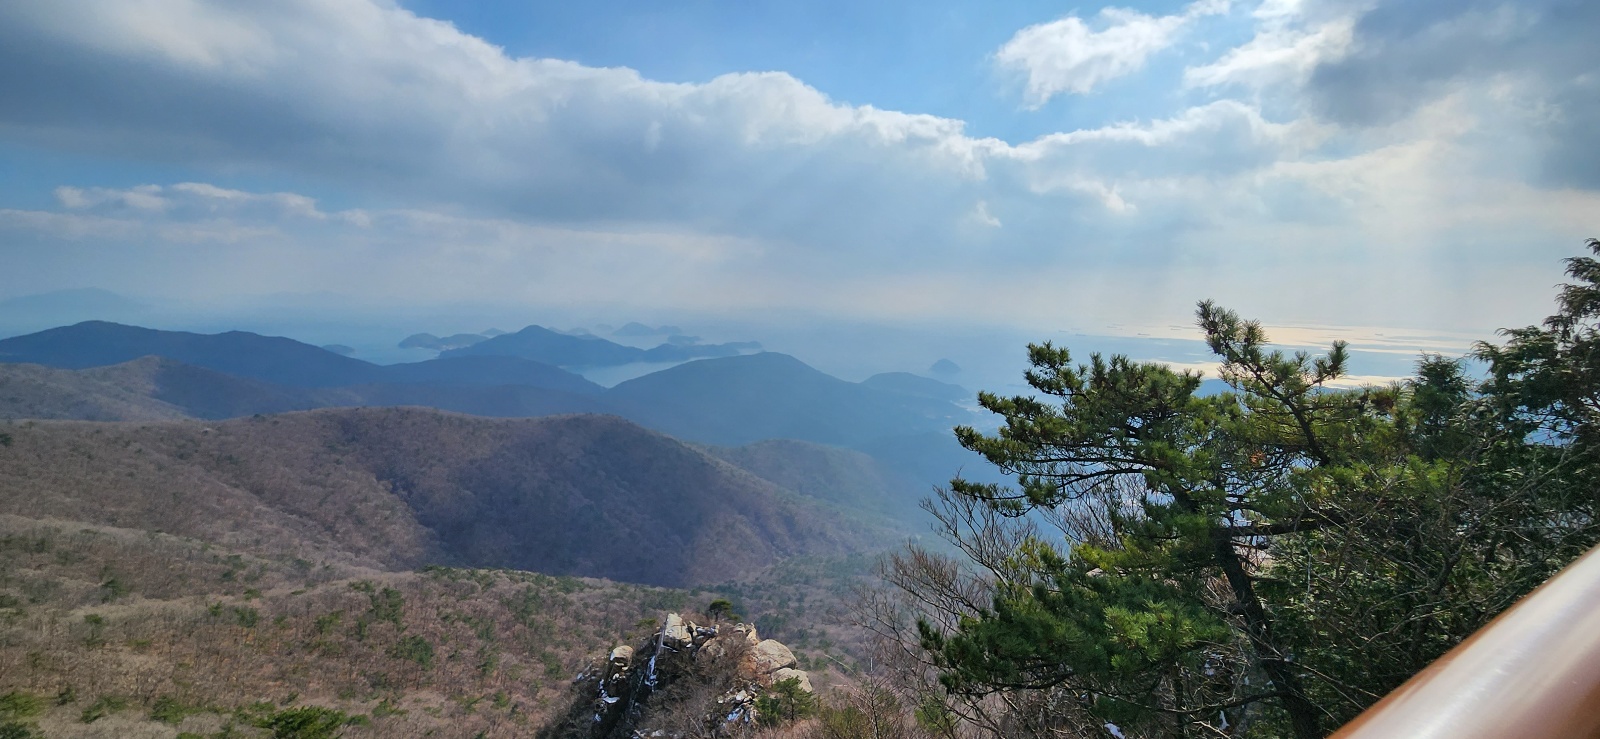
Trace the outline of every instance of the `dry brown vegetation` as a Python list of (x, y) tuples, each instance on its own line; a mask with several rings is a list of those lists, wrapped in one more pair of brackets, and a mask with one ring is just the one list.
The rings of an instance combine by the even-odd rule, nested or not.
[(186, 418), (190, 415), (183, 409), (155, 398), (154, 380), (149, 373), (139, 371), (152, 367), (161, 360), (147, 358), (117, 367), (78, 371), (52, 368), (33, 364), (0, 363), (0, 418), (46, 418), (105, 421), (124, 420), (166, 420)]
[(367, 716), (368, 725), (349, 725), (346, 736), (518, 736), (539, 722), (583, 661), (619, 640), (642, 633), (665, 611), (695, 604), (685, 591), (514, 571), (431, 568), (421, 572), (383, 572), (323, 561), (259, 557), (185, 538), (131, 530), (0, 516), (0, 694), (19, 692), (49, 707), (33, 720), (50, 736), (132, 735), (133, 727), (152, 736), (175, 736), (180, 730), (214, 734), (229, 725), (250, 736), (250, 716), (297, 706), (318, 705)]
[(773, 483), (811, 498), (851, 510), (867, 512), (904, 527), (907, 521), (926, 520), (918, 508), (919, 501), (927, 492), (914, 483), (893, 472), (882, 463), (860, 451), (789, 439), (762, 440), (739, 447), (708, 447), (707, 451), (718, 457)]
[[(717, 597), (731, 595), (760, 622), (784, 624), (770, 631), (795, 639), (795, 651), (821, 690), (849, 689), (861, 655), (860, 634), (837, 621), (836, 599), (859, 574), (864, 558), (795, 561), (751, 581), (688, 591), (516, 571), (430, 567), (418, 572), (389, 572), (326, 560), (256, 555), (170, 534), (0, 515), (0, 693), (27, 696), (45, 708), (27, 721), (49, 736), (268, 736), (255, 723), (275, 712), (320, 705), (354, 717), (344, 736), (524, 736), (566, 703), (570, 678), (615, 644), (637, 642), (666, 612), (703, 610)], [(765, 730), (762, 736), (820, 736), (821, 724)]]
[[(870, 562), (862, 551), (895, 541), (693, 448), (610, 416), (486, 419), (415, 409), (339, 409), (221, 422), (119, 423), (32, 421), (0, 425), (8, 440), (0, 450), (0, 724), (35, 727), (47, 736), (265, 736), (271, 718), (312, 706), (341, 711), (345, 736), (521, 736), (540, 723), (583, 663), (653, 628), (653, 619), (728, 596), (773, 635), (786, 637), (822, 688), (858, 662), (859, 633), (840, 625), (836, 602)], [(614, 571), (630, 579), (709, 586), (687, 591), (570, 576)], [(433, 563), (511, 565), (551, 572), (428, 566)], [(7, 714), (6, 700), (28, 708), (26, 716)]]
[(115, 421), (157, 421), (186, 418), (221, 419), (331, 407), (388, 406), (424, 406), (495, 417), (523, 417), (612, 410), (609, 405), (590, 395), (528, 385), (476, 381), (463, 383), (416, 381), (379, 382), (379, 376), (357, 385), (301, 387), (238, 376), (157, 356), (147, 356), (120, 363), (83, 369), (68, 369), (21, 363), (0, 363), (0, 419), (43, 419)]
[[(50, 737), (268, 736), (270, 721), (303, 710), (336, 710), (345, 736), (520, 736), (530, 734), (564, 700), (567, 683), (588, 662), (650, 630), (665, 612), (699, 608), (726, 597), (766, 635), (788, 642), (820, 691), (855, 690), (867, 650), (863, 631), (847, 625), (839, 606), (871, 565), (871, 554), (904, 538), (880, 501), (893, 484), (861, 456), (815, 445), (772, 443), (741, 450), (706, 450), (604, 415), (495, 420), (415, 408), (340, 408), (211, 422), (177, 418), (193, 406), (156, 401), (176, 363), (151, 358), (80, 372), (0, 364), (0, 416), (57, 415), (84, 420), (0, 422), (0, 725), (30, 727)], [(761, 729), (765, 736), (819, 736), (836, 712), (797, 726)], [(687, 591), (582, 577), (690, 587)]]
[(850, 520), (686, 445), (611, 416), (567, 416), (532, 419), (489, 419), (407, 408), (325, 410), (220, 422), (106, 423), (35, 421), (6, 424), (12, 443), (0, 451), (0, 512), (178, 534), (260, 554), (312, 558), (380, 568), (421, 566), (430, 563), (504, 567), (670, 585), (718, 582), (747, 576), (785, 557), (808, 554), (839, 554), (892, 544), (895, 536)]

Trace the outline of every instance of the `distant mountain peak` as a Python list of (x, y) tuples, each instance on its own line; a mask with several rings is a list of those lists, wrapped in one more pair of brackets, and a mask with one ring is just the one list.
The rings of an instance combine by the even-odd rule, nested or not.
[(152, 329), (100, 320), (93, 320), (0, 340), (0, 362), (26, 362), (61, 368), (78, 369), (118, 364), (151, 354), (233, 375), (302, 387), (322, 387), (359, 384), (376, 380), (379, 370), (378, 366), (288, 338), (267, 336), (239, 330), (210, 334)]
[(441, 337), (428, 333), (418, 333), (407, 337), (398, 344), (399, 348), (417, 348), (441, 351), (466, 347), (486, 340), (491, 337), (483, 334), (460, 333), (445, 337)]
[(672, 363), (701, 358), (737, 355), (760, 345), (750, 342), (709, 345), (665, 343), (646, 350), (617, 343), (592, 334), (574, 335), (533, 324), (513, 333), (491, 338), (473, 345), (444, 351), (440, 357), (479, 355), (517, 356), (564, 368), (589, 368), (618, 366), (639, 363)]
[(922, 378), (943, 388), (935, 393), (888, 390), (877, 384), (853, 383), (827, 374), (790, 355), (773, 351), (689, 362), (618, 384), (604, 395), (649, 425), (680, 437), (712, 444), (739, 445), (763, 439), (786, 438), (849, 446), (885, 437), (934, 431), (944, 432), (966, 419), (966, 411), (942, 396), (950, 394), (949, 386)]

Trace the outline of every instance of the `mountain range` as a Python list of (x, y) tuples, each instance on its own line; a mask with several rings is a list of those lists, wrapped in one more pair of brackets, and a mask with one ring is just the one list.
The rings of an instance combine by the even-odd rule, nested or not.
[[(550, 362), (512, 354), (449, 353), (431, 361), (380, 366), (288, 339), (241, 332), (208, 335), (90, 322), (0, 341), (0, 565), (0, 615), (24, 626), (0, 646), (0, 672), (28, 690), (70, 682), (84, 697), (55, 697), (38, 721), (52, 735), (222, 734), (268, 720), (240, 710), (289, 711), (291, 704), (336, 705), (374, 723), (354, 735), (444, 735), (500, 729), (525, 736), (591, 652), (604, 653), (618, 633), (672, 610), (729, 596), (773, 630), (866, 570), (872, 556), (926, 530), (916, 506), (929, 486), (962, 466), (948, 426), (966, 420), (963, 389), (895, 372), (856, 383), (832, 377), (786, 355), (762, 352), (698, 359), (606, 389)], [(798, 618), (793, 631), (834, 664), (837, 636)]]
[(821, 497), (787, 489), (705, 451), (615, 417), (589, 414), (527, 419), (490, 419), (415, 408), (346, 408), (237, 419), (216, 424), (190, 420), (143, 423), (36, 422), (8, 427), (9, 442), (0, 458), (0, 513), (157, 531), (214, 542), (263, 555), (324, 559), (386, 569), (419, 567), (425, 564), (510, 568), (674, 586), (720, 582), (744, 576), (789, 556), (864, 551), (899, 535), (851, 509), (849, 496)]
[[(498, 336), (469, 345), (440, 352), (442, 357), (485, 356), (515, 356), (569, 368), (607, 367), (637, 363), (660, 363), (681, 362), (699, 358), (733, 356), (761, 349), (758, 342), (739, 342), (719, 344), (665, 343), (646, 349), (616, 343), (591, 334), (575, 335), (533, 325), (519, 331)], [(626, 335), (646, 335), (635, 331)]]
[(54, 418), (87, 420), (216, 419), (326, 407), (418, 405), (483, 416), (532, 417), (564, 413), (612, 413), (688, 441), (731, 447), (767, 439), (790, 439), (864, 450), (922, 493), (964, 467), (978, 468), (977, 459), (949, 441), (950, 426), (971, 421), (971, 413), (953, 401), (967, 396), (962, 388), (906, 373), (888, 373), (855, 384), (829, 376), (788, 355), (764, 352), (689, 361), (606, 389), (558, 366), (521, 356), (482, 353), (498, 345), (511, 353), (540, 342), (647, 351), (531, 327), (423, 362), (379, 366), (286, 338), (237, 331), (211, 335), (148, 329), (103, 322), (87, 322), (0, 341), (0, 391), (0, 418)]
[(946, 430), (965, 419), (965, 411), (951, 402), (884, 389), (872, 383), (851, 383), (820, 372), (793, 357), (775, 352), (685, 363), (619, 384), (608, 391), (604, 397), (630, 410), (641, 423), (684, 438), (718, 444), (742, 444), (765, 439), (797, 439), (849, 447), (889, 436), (933, 430)]

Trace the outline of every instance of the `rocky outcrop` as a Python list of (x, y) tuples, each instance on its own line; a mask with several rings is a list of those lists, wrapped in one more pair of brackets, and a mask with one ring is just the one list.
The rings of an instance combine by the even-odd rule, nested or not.
[(666, 622), (660, 632), (665, 642), (674, 648), (678, 648), (692, 643), (694, 634), (694, 625), (686, 623), (678, 613), (672, 613), (667, 616)]
[(796, 679), (801, 690), (808, 693), (814, 692), (807, 672), (802, 670), (791, 668), (781, 668), (771, 673), (771, 680), (773, 684), (789, 679)]
[(580, 737), (586, 739), (670, 739), (683, 736), (693, 730), (720, 736), (754, 724), (758, 716), (757, 699), (783, 680), (793, 679), (804, 693), (814, 691), (808, 673), (798, 668), (793, 652), (779, 641), (760, 639), (753, 624), (697, 624), (674, 612), (667, 615), (659, 629), (637, 646), (622, 645), (613, 649), (603, 663), (597, 661), (575, 679), (576, 699), (564, 718), (541, 731), (539, 737)]
[(776, 671), (787, 668), (794, 668), (797, 664), (797, 659), (785, 645), (774, 640), (769, 639), (758, 642), (749, 653), (747, 660), (747, 669), (750, 674), (757, 676), (758, 680), (769, 676)]

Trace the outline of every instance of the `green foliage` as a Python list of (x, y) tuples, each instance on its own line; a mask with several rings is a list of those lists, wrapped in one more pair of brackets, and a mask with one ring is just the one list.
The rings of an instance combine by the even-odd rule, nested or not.
[[(899, 700), (891, 691), (871, 682), (858, 688), (847, 689), (835, 694), (835, 700), (825, 705), (819, 705), (813, 727), (806, 735), (820, 739), (909, 739), (927, 737), (925, 733), (918, 731), (908, 722)], [(941, 719), (935, 719), (935, 725), (945, 726)], [(935, 731), (923, 725), (924, 730)]]
[(1101, 715), (1158, 721), (1160, 715), (1135, 709), (1139, 706), (1251, 702), (1234, 675), (1209, 664), (1216, 645), (1248, 641), (1251, 666), (1285, 694), (1271, 698), (1292, 716), (1298, 735), (1320, 735), (1320, 714), (1306, 701), (1299, 677), (1280, 656), (1288, 652), (1273, 639), (1268, 613), (1246, 571), (1245, 547), (1334, 521), (1326, 502), (1339, 488), (1334, 471), (1355, 463), (1356, 439), (1384, 423), (1369, 394), (1328, 391), (1325, 384), (1343, 374), (1346, 357), (1342, 343), (1321, 358), (1268, 351), (1260, 325), (1203, 302), (1198, 318), (1234, 392), (1207, 397), (1197, 394), (1200, 376), (1117, 356), (1075, 365), (1068, 350), (1048, 344), (1029, 346), (1031, 369), (1025, 377), (1038, 394), (1005, 398), (982, 392), (979, 403), (1005, 418), (996, 437), (959, 427), (957, 439), (998, 466), (1018, 473), (1018, 490), (954, 480), (952, 493), (1008, 517), (1065, 506), (1094, 506), (1102, 525), (1073, 532), (1078, 543), (1065, 553), (1037, 538), (1020, 542), (1012, 559), (1021, 576), (1001, 581), (991, 607), (950, 635), (922, 623), (922, 641), (945, 669), (942, 680), (951, 691), (977, 693), (999, 689), (1046, 689), (1067, 685), (1090, 696)]
[(537, 656), (544, 667), (543, 673), (546, 678), (555, 679), (563, 677), (565, 673), (565, 669), (559, 657), (552, 652), (547, 651), (543, 651)]
[[(31, 725), (18, 721), (0, 719), (0, 739), (38, 739), (44, 735), (37, 733)], [(0, 435), (0, 442), (9, 441), (4, 435)]]
[(914, 711), (914, 715), (917, 725), (930, 732), (942, 736), (952, 735), (958, 724), (957, 716), (941, 701), (936, 696), (928, 695), (923, 698)]
[(518, 594), (516, 598), (505, 602), (508, 608), (518, 622), (525, 626), (532, 626), (546, 607), (546, 600), (542, 593), (532, 585), (526, 585)]
[[(958, 441), (1018, 478), (1016, 488), (954, 480), (937, 508), (951, 538), (993, 574), (989, 600), (941, 621), (920, 622), (918, 634), (950, 694), (975, 700), (995, 692), (1039, 693), (1050, 711), (1082, 714), (1058, 725), (1091, 726), (1110, 721), (1137, 733), (1173, 734), (1216, 717), (1251, 736), (1318, 736), (1352, 716), (1488, 621), (1599, 539), (1592, 485), (1600, 460), (1600, 260), (1569, 259), (1569, 274), (1580, 281), (1561, 292), (1561, 312), (1539, 327), (1511, 331), (1506, 346), (1480, 345), (1476, 355), (1490, 366), (1489, 380), (1476, 384), (1457, 360), (1424, 356), (1413, 381), (1390, 387), (1335, 389), (1349, 359), (1342, 342), (1320, 357), (1271, 350), (1261, 325), (1202, 302), (1197, 319), (1230, 391), (1200, 396), (1200, 376), (1117, 356), (1077, 364), (1066, 349), (1047, 344), (1029, 346), (1031, 394), (1006, 398), (982, 392), (979, 403), (1004, 419), (994, 436), (958, 427)], [(1055, 546), (1018, 520), (1037, 510), (1054, 511), (1070, 545)]]
[(730, 600), (718, 598), (712, 601), (707, 607), (706, 611), (707, 615), (714, 619), (736, 619), (739, 617), (735, 612), (734, 604)]
[(180, 724), (187, 716), (199, 713), (201, 709), (186, 705), (175, 698), (170, 696), (164, 696), (157, 699), (152, 703), (149, 714), (151, 719), (174, 725)]
[(127, 706), (127, 701), (123, 698), (115, 696), (102, 696), (82, 711), (79, 718), (82, 723), (91, 723), (112, 713), (124, 710)]
[(759, 722), (766, 726), (774, 726), (779, 724), (808, 718), (816, 714), (818, 707), (817, 699), (813, 694), (802, 687), (798, 677), (791, 677), (777, 682), (768, 690), (756, 698), (755, 705)]
[(29, 720), (44, 712), (44, 701), (36, 696), (18, 691), (13, 691), (0, 696), (0, 739), (33, 739), (41, 736)]
[(260, 728), (268, 729), (276, 739), (328, 739), (339, 736), (349, 717), (341, 711), (321, 707), (309, 706), (282, 710), (274, 713), (257, 723)]
[(101, 646), (105, 643), (104, 632), (106, 621), (100, 614), (87, 614), (82, 618), (88, 629), (88, 633), (83, 639), (85, 646), (92, 648)]
[(108, 603), (124, 596), (131, 592), (131, 588), (124, 582), (115, 576), (111, 576), (100, 584), (100, 594), (102, 603)]
[(392, 703), (389, 698), (383, 698), (373, 709), (372, 714), (374, 718), (382, 719), (391, 716), (405, 715), (407, 711), (399, 708)]
[(835, 707), (825, 706), (820, 709), (818, 719), (818, 732), (826, 739), (854, 739), (871, 735), (871, 718), (862, 710), (854, 706)]
[(371, 605), (368, 614), (373, 620), (381, 622), (386, 621), (400, 626), (403, 613), (404, 603), (403, 595), (398, 590), (388, 587), (383, 587), (380, 591), (370, 594)]
[(246, 628), (253, 628), (259, 623), (260, 613), (255, 608), (240, 606), (231, 608), (236, 622), (240, 626)]
[(434, 649), (431, 643), (421, 636), (413, 635), (400, 639), (389, 651), (389, 655), (394, 658), (408, 660), (416, 663), (424, 669), (431, 668), (434, 657)]
[(314, 622), (314, 628), (318, 634), (327, 634), (343, 619), (343, 611), (333, 611), (316, 618)]
[(18, 691), (13, 691), (0, 696), (0, 719), (7, 719), (11, 720), (31, 718), (41, 713), (44, 708), (44, 701), (40, 698), (31, 694)]
[(480, 651), (479, 659), (477, 663), (477, 667), (479, 674), (486, 677), (493, 674), (500, 664), (501, 657), (498, 651), (490, 648), (486, 648)]

